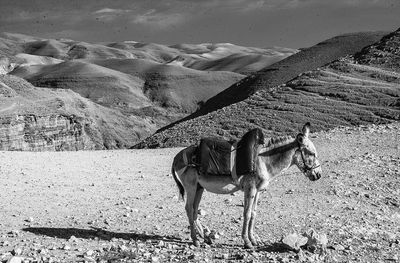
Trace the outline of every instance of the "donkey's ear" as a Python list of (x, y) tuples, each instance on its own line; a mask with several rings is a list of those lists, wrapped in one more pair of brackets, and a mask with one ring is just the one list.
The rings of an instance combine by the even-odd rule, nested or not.
[(296, 137), (297, 142), (301, 145), (303, 144), (304, 139), (304, 135), (301, 133), (299, 133)]
[(302, 132), (305, 137), (308, 137), (310, 132), (310, 126), (311, 126), (310, 122), (307, 122), (303, 127)]

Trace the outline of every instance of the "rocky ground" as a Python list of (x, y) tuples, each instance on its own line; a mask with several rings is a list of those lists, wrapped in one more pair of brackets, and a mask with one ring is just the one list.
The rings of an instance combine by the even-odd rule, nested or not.
[[(200, 219), (202, 223), (215, 232), (213, 245), (203, 244), (201, 248), (191, 246), (184, 205), (177, 197), (177, 189), (169, 172), (172, 159), (180, 148), (143, 150), (56, 152), (0, 152), (0, 211), (0, 262), (226, 262), (400, 262), (400, 123), (379, 126), (365, 126), (354, 128), (338, 128), (331, 131), (311, 134), (323, 164), (323, 176), (319, 181), (311, 182), (294, 168), (271, 184), (269, 191), (261, 196), (256, 230), (262, 244), (254, 250), (243, 250), (240, 234), (242, 218), (242, 193), (224, 196), (205, 193), (201, 205)], [(289, 234), (301, 234), (311, 228), (328, 238), (327, 249), (313, 252), (303, 249), (298, 254), (282, 246), (281, 238)]]

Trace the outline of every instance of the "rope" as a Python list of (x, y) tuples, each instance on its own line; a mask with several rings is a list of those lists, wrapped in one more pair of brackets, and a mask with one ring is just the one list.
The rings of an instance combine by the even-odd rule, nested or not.
[(308, 180), (306, 183), (306, 189), (305, 187), (306, 193), (306, 214), (304, 216), (304, 231), (302, 232), (306, 232), (311, 225), (310, 214), (310, 183)]

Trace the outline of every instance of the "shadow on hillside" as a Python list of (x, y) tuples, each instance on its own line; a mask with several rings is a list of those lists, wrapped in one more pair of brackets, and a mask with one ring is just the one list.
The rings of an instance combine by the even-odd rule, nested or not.
[(152, 240), (162, 240), (165, 242), (170, 242), (186, 244), (190, 242), (183, 241), (179, 238), (174, 236), (165, 236), (153, 234), (124, 233), (113, 232), (104, 230), (99, 228), (86, 229), (72, 228), (61, 228), (39, 227), (29, 227), (22, 230), (28, 232), (38, 235), (42, 235), (59, 238), (65, 239), (69, 239), (73, 236), (77, 238), (89, 239), (98, 238), (102, 240), (110, 240), (113, 238), (129, 240), (139, 240), (143, 241)]

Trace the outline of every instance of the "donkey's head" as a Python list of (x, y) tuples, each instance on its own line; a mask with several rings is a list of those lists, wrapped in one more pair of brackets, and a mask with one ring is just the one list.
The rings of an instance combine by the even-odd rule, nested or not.
[(320, 162), (318, 161), (318, 157), (316, 149), (309, 137), (310, 129), (310, 124), (308, 121), (304, 126), (301, 133), (297, 135), (296, 139), (298, 143), (298, 148), (295, 153), (293, 161), (302, 172), (312, 181), (318, 180), (321, 176), (322, 172)]

